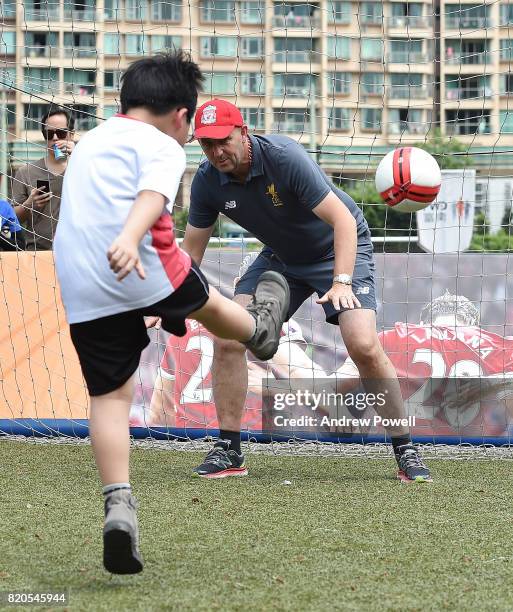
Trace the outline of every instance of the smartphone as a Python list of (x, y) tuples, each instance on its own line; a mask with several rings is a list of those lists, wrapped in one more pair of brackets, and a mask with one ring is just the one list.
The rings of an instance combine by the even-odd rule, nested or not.
[(36, 188), (41, 192), (49, 193), (50, 191), (50, 184), (48, 180), (42, 180), (38, 179), (36, 182)]

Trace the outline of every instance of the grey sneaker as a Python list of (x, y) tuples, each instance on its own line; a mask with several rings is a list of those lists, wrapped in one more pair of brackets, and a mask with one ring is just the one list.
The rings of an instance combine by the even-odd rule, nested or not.
[(247, 307), (247, 311), (256, 319), (256, 330), (252, 339), (246, 343), (247, 348), (260, 360), (268, 360), (275, 354), (279, 346), (280, 332), (288, 311), (290, 300), (290, 290), (286, 279), (280, 274), (274, 271), (266, 271), (259, 278), (252, 301)]
[(138, 548), (138, 527), (136, 511), (137, 507), (137, 502), (128, 489), (120, 489), (112, 492), (105, 497), (105, 523), (103, 532), (104, 548), (104, 565), (106, 570), (114, 574), (133, 574), (141, 572), (143, 568), (142, 560)]

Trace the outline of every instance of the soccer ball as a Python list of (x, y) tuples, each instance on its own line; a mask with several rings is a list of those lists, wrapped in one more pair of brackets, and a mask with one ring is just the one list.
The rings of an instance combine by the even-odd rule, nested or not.
[(381, 160), (376, 171), (375, 182), (378, 191), (386, 204), (396, 210), (409, 213), (419, 211), (426, 207), (434, 201), (439, 192), (441, 183), (441, 172), (437, 162), (430, 154), (422, 149), (411, 147), (403, 147), (390, 152)]

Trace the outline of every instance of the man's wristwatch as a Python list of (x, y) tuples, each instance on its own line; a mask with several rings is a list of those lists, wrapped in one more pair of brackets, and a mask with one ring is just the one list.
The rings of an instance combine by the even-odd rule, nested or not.
[(333, 279), (333, 283), (338, 283), (348, 285), (352, 285), (352, 277), (348, 274), (338, 274), (340, 275), (335, 275)]

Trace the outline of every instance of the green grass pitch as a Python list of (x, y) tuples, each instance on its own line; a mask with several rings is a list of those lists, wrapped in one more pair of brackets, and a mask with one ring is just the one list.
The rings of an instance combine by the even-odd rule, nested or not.
[(250, 477), (215, 481), (190, 478), (190, 470), (199, 460), (200, 454), (136, 448), (132, 455), (132, 483), (140, 504), (141, 548), (145, 563), (144, 573), (134, 577), (109, 576), (101, 566), (102, 497), (89, 446), (47, 445), (1, 441), (0, 446), (0, 510), (2, 518), (0, 541), (0, 590), (37, 590), (70, 588), (70, 610), (142, 610), (292, 610), (511, 610), (513, 606), (513, 573), (512, 466), (509, 461), (429, 461), (435, 480), (434, 484), (403, 485), (394, 479), (394, 460), (287, 457), (255, 455), (249, 457)]

